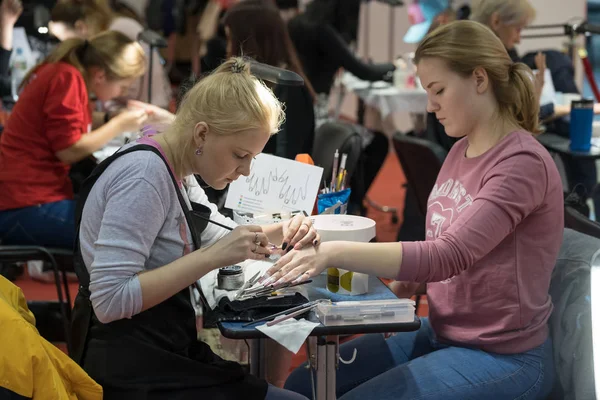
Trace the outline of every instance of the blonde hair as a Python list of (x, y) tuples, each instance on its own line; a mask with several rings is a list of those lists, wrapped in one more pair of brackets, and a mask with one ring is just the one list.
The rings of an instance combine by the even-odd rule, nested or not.
[[(66, 40), (58, 45), (52, 52), (41, 64), (49, 63), (66, 62), (79, 70), (87, 81), (88, 69), (92, 67), (98, 67), (105, 72), (108, 80), (115, 80), (135, 78), (144, 74), (146, 65), (145, 52), (138, 42), (132, 41), (122, 33), (114, 31), (106, 31), (88, 40), (76, 38)], [(23, 81), (22, 86), (26, 85), (31, 75), (36, 72), (36, 66), (27, 75)]]
[(115, 16), (110, 6), (106, 0), (59, 0), (53, 8), (51, 12), (51, 21), (56, 22), (61, 22), (73, 29), (77, 21), (83, 21), (89, 28), (93, 34), (107, 30), (111, 22)]
[(489, 26), (491, 22), (493, 15), (497, 13), (501, 21), (507, 25), (529, 24), (536, 16), (536, 12), (534, 8), (528, 0), (473, 0), (471, 6), (471, 12), (470, 19)]
[(414, 59), (416, 64), (425, 58), (437, 58), (443, 60), (452, 71), (462, 76), (471, 76), (476, 68), (481, 68), (485, 69), (489, 78), (493, 92), (499, 107), (500, 116), (506, 118), (530, 132), (538, 134), (538, 118), (539, 108), (533, 85), (533, 72), (523, 63), (513, 63), (501, 41), (488, 27), (473, 21), (456, 21), (449, 24), (442, 26), (427, 36), (417, 48)]
[(193, 142), (192, 132), (197, 123), (204, 122), (208, 125), (210, 132), (220, 135), (230, 135), (253, 129), (262, 129), (267, 131), (272, 135), (278, 132), (285, 117), (283, 106), (268, 87), (250, 72), (250, 60), (239, 57), (229, 58), (213, 72), (195, 84), (184, 96), (177, 111), (175, 120), (165, 133), (172, 136), (177, 148), (175, 152), (174, 168), (177, 175), (181, 176), (183, 172), (183, 155), (187, 153)]

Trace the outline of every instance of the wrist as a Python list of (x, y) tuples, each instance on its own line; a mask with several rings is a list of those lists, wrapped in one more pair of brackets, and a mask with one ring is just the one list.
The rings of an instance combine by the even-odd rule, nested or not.
[(218, 246), (214, 245), (203, 249), (199, 249), (194, 252), (199, 258), (201, 260), (200, 263), (205, 262), (210, 265), (210, 270), (214, 270), (217, 269), (234, 264), (228, 257), (228, 253), (225, 251), (219, 250)]
[(336, 256), (338, 246), (335, 245), (336, 242), (325, 242), (318, 245), (317, 251), (319, 255), (323, 260), (326, 267), (333, 267), (338, 265), (340, 260), (338, 256)]
[(118, 118), (110, 118), (105, 124), (105, 126), (107, 126), (111, 128), (111, 129), (119, 132), (119, 133), (123, 131), (123, 128), (121, 123)]

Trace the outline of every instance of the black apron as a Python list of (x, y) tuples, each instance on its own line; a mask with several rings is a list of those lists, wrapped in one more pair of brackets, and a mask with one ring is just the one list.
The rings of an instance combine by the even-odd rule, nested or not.
[(77, 230), (75, 251), (76, 257), (75, 268), (80, 284), (73, 311), (72, 332), (72, 357), (94, 379), (104, 388), (104, 399), (236, 399), (241, 398), (261, 400), (266, 397), (267, 383), (246, 373), (240, 364), (223, 360), (213, 353), (209, 346), (197, 339), (195, 312), (191, 303), (189, 287), (163, 302), (130, 318), (103, 324), (95, 316), (90, 299), (89, 285), (90, 277), (82, 258), (79, 242), (79, 229), (84, 204), (95, 182), (107, 167), (116, 159), (133, 151), (152, 151), (162, 159), (171, 176), (196, 249), (200, 248), (200, 237), (208, 222), (195, 215), (210, 216), (210, 209), (194, 202), (190, 211), (167, 162), (156, 148), (149, 145), (139, 144), (115, 154), (102, 162), (84, 183), (81, 189), (76, 211), (76, 222)]

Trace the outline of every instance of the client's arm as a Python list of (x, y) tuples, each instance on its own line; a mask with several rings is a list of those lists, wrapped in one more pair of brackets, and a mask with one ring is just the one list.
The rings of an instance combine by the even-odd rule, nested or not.
[(524, 153), (509, 158), (501, 162), (490, 171), (483, 186), (470, 206), (464, 210), (452, 225), (435, 240), (415, 242), (382, 243), (328, 242), (322, 244), (315, 250), (310, 248), (285, 255), (269, 271), (277, 280), (292, 281), (302, 275), (301, 280), (318, 274), (328, 267), (336, 267), (402, 281), (425, 283), (443, 281), (461, 273), (493, 250), (528, 215), (544, 200), (547, 184), (547, 175), (544, 163), (537, 155)]

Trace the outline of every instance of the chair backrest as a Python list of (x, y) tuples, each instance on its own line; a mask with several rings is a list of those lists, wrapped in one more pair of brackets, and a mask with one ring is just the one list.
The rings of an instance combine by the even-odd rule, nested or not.
[(356, 169), (362, 150), (362, 137), (356, 125), (342, 121), (329, 121), (322, 124), (316, 131), (313, 147), (311, 155), (316, 165), (323, 168), (323, 178), (328, 185), (331, 178), (333, 167), (333, 159), (336, 149), (338, 150), (340, 155), (347, 154), (346, 168), (347, 174), (347, 181), (349, 182)]
[(585, 234), (600, 239), (600, 223), (589, 219), (589, 218), (578, 211), (574, 207), (566, 205), (564, 211), (565, 227)]
[(414, 194), (417, 200), (419, 211), (425, 216), (427, 212), (427, 202), (447, 153), (445, 149), (438, 144), (428, 140), (404, 135), (400, 133), (396, 133), (393, 137), (393, 145), (408, 183)]
[[(62, 317), (63, 322), (64, 338), (67, 344), (67, 348), (70, 353), (71, 347), (70, 333), (71, 307), (71, 299), (69, 291), (69, 287), (66, 276), (65, 264), (69, 263), (72, 264), (73, 252), (69, 250), (52, 248), (48, 248), (37, 246), (28, 246), (0, 245), (0, 263), (5, 263), (24, 262), (32, 260), (42, 260), (51, 264), (54, 274), (58, 300), (57, 307)], [(45, 310), (55, 310), (56, 306), (51, 306)], [(35, 307), (35, 311), (40, 311), (45, 307)], [(55, 338), (53, 333), (49, 339)], [(59, 281), (62, 275), (62, 282)], [(36, 313), (36, 318), (40, 315)]]
[(600, 300), (599, 288), (594, 288), (594, 274), (598, 274), (600, 270), (599, 258), (600, 240), (577, 231), (565, 229), (562, 244), (552, 276), (550, 287), (550, 294), (554, 307), (549, 323), (556, 371), (555, 384), (551, 399), (568, 399), (579, 400), (595, 398), (596, 386), (594, 375), (594, 358), (598, 358), (598, 340), (593, 340), (599, 333), (594, 327), (599, 321), (594, 322), (592, 310), (597, 307)]

